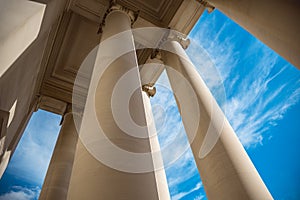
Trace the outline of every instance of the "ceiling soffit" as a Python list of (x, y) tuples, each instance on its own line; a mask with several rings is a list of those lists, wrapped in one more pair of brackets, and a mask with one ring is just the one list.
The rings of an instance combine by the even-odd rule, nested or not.
[[(44, 55), (43, 63), (47, 66), (40, 89), (39, 95), (50, 97), (68, 103), (72, 103), (72, 95), (74, 82), (78, 69), (85, 58), (88, 54), (100, 41), (100, 36), (97, 32), (101, 21), (110, 2), (106, 0), (74, 0), (70, 6), (70, 10), (64, 12), (61, 18), (50, 35), (46, 49), (47, 55)], [(140, 9), (140, 14), (135, 26), (140, 27), (148, 26), (173, 27), (179, 30), (187, 29), (180, 25), (186, 22), (192, 26), (194, 23), (195, 15), (192, 11), (198, 12), (195, 8), (195, 0), (186, 0), (182, 3), (183, 0), (117, 0), (117, 3), (136, 11)], [(140, 49), (137, 53), (139, 64), (145, 63), (152, 51), (151, 49)], [(78, 89), (82, 90), (82, 96), (78, 97), (84, 101), (86, 95), (89, 77), (92, 71), (88, 71), (82, 76), (85, 82), (83, 87)], [(180, 17), (184, 11), (185, 18)], [(180, 27), (178, 29), (176, 21), (179, 22)]]
[[(117, 3), (126, 7), (134, 11), (139, 11), (139, 15), (146, 20), (155, 25), (161, 27), (168, 27), (169, 24), (176, 12), (184, 0), (116, 0)], [(74, 0), (70, 8), (75, 12), (97, 22), (100, 22), (109, 4), (109, 0)]]
[[(97, 32), (99, 27), (97, 23), (91, 21), (73, 12), (65, 12), (58, 26), (54, 41), (51, 47), (50, 55), (48, 60), (43, 82), (40, 91), (41, 94), (71, 103), (72, 99), (73, 84), (78, 70), (83, 61), (89, 53), (100, 41), (100, 36)], [(82, 77), (84, 82), (81, 90), (85, 92), (91, 71), (85, 71)]]
[(140, 17), (141, 17), (154, 24), (157, 26), (167, 28), (171, 20), (180, 6), (183, 1), (184, 0), (118, 0), (117, 2), (122, 5), (136, 11), (140, 11)]

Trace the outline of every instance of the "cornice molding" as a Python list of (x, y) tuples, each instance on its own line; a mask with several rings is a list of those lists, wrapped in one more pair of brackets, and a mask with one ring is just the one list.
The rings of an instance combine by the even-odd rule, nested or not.
[(67, 108), (67, 103), (63, 101), (56, 99), (45, 95), (41, 95), (38, 101), (38, 108), (41, 109), (57, 114), (62, 115), (64, 114)]

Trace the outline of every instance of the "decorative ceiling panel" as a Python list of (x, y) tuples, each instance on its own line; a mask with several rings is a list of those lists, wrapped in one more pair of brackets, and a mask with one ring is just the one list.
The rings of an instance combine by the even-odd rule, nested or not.
[[(62, 17), (55, 27), (50, 35), (48, 43), (45, 52), (49, 52), (44, 57), (46, 68), (43, 80), (41, 85), (39, 94), (70, 103), (72, 103), (72, 94), (74, 81), (79, 67), (88, 54), (100, 41), (100, 37), (97, 33), (100, 23), (109, 5), (109, 0), (74, 0), (70, 5), (70, 9), (64, 13)], [(185, 24), (177, 18), (174, 22), (175, 15), (180, 17), (179, 8), (182, 4), (183, 0), (117, 0), (118, 3), (135, 11), (141, 11), (135, 26), (140, 27), (151, 26), (168, 27), (173, 18), (172, 26), (176, 27), (178, 19), (183, 27)], [(139, 64), (143, 64), (151, 53), (152, 49), (142, 49), (137, 51)], [(84, 87), (80, 88), (83, 95), (79, 97), (84, 101), (89, 78), (91, 72), (87, 72), (83, 77), (85, 80)], [(193, 14), (186, 19), (184, 17), (182, 21), (191, 21)], [(187, 5), (195, 5), (188, 2)], [(184, 0), (189, 2), (194, 0)], [(184, 5), (184, 9), (188, 7)], [(193, 11), (192, 6), (190, 6)]]
[[(162, 27), (168, 27), (171, 20), (180, 6), (184, 0), (116, 0), (117, 3), (122, 5), (132, 10), (140, 12), (140, 16), (150, 22), (157, 26)], [(84, 16), (92, 20), (100, 23), (101, 20), (109, 4), (109, 0), (74, 0), (70, 8), (75, 12)]]
[[(100, 41), (100, 36), (97, 32), (99, 27), (97, 23), (91, 21), (73, 12), (66, 12), (63, 16), (58, 28), (52, 48), (52, 50), (49, 58), (40, 93), (51, 97), (69, 102), (71, 102), (71, 96), (73, 88), (73, 84), (78, 70), (81, 64), (88, 54)], [(85, 74), (84, 77), (88, 83), (89, 74)]]

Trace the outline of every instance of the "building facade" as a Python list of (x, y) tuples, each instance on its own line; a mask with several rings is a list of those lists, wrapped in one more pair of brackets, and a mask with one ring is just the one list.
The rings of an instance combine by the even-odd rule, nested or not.
[(189, 41), (186, 36), (191, 30), (206, 8), (209, 12), (218, 9), (278, 53), (296, 67), (300, 69), (300, 44), (299, 3), (291, 0), (285, 2), (279, 1), (197, 0), (43, 0), (29, 1), (11, 0), (1, 2), (0, 43), (0, 176), (4, 172), (11, 157), (33, 112), (40, 108), (63, 116), (61, 131), (50, 163), (41, 194), (40, 199), (164, 199), (170, 198), (158, 142), (155, 131), (149, 98), (155, 94), (155, 83), (164, 69), (166, 71), (178, 105), (183, 122), (208, 199), (273, 199), (218, 105), (186, 54), (184, 49), (188, 48)]

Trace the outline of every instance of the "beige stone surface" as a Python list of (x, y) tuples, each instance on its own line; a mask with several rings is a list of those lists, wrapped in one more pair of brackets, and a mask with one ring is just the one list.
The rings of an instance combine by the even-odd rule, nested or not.
[[(271, 195), (263, 182), (235, 133), (222, 112), (217, 103), (202, 79), (189, 59), (180, 44), (176, 41), (170, 41), (165, 44), (164, 49), (172, 52), (163, 51), (162, 58), (167, 66), (167, 72), (172, 89), (179, 105), (183, 123), (189, 139), (194, 156), (208, 199), (212, 200), (231, 199), (229, 200), (251, 199), (253, 200), (262, 199), (266, 200), (273, 199)], [(180, 73), (191, 87), (190, 90), (187, 84), (173, 72), (175, 70)], [(191, 101), (192, 97), (191, 92), (196, 94), (196, 102)], [(197, 106), (199, 106), (199, 121), (194, 122), (197, 118)], [(193, 127), (196, 131), (196, 135), (193, 139)]]
[(62, 126), (55, 147), (48, 169), (44, 182), (40, 195), (39, 200), (65, 200), (67, 197), (74, 159), (77, 142), (78, 138), (78, 134), (75, 126), (72, 112), (69, 112), (65, 114), (64, 113)]
[[(127, 13), (116, 10), (109, 13), (106, 19), (102, 37), (103, 42), (110, 37), (123, 31), (129, 31), (125, 35), (113, 39), (115, 45), (107, 46), (107, 49), (99, 49), (92, 78), (81, 127), (80, 132), (80, 140), (77, 147), (68, 196), (69, 200), (94, 199), (135, 199), (152, 200), (159, 199), (156, 184), (155, 175), (153, 171), (137, 173), (134, 169), (140, 166), (149, 166), (150, 170), (153, 164), (151, 156), (141, 160), (132, 160), (130, 155), (151, 152), (150, 142), (148, 136), (146, 118), (143, 102), (136, 55), (134, 49), (134, 44), (131, 32), (131, 22)], [(122, 85), (127, 89), (137, 86), (136, 91), (132, 94), (128, 91), (115, 92), (117, 104), (112, 105), (112, 97), (117, 81), (129, 71), (131, 72), (130, 79), (125, 81)], [(125, 120), (132, 117), (135, 123), (145, 128), (139, 132), (133, 131), (126, 132), (117, 122), (118, 114), (121, 119)], [(106, 70), (97, 66), (106, 67), (100, 64), (106, 60), (110, 60), (113, 55), (118, 52), (120, 48), (130, 49), (130, 51), (112, 62)], [(112, 109), (115, 106), (129, 110), (130, 116), (126, 116), (123, 112), (117, 111), (113, 117)], [(101, 132), (95, 132), (95, 125), (91, 122), (97, 120), (106, 138), (100, 136)], [(129, 153), (122, 157), (113, 151), (113, 145)], [(104, 70), (99, 82), (94, 82), (98, 77), (96, 72), (100, 70)], [(128, 94), (132, 95), (129, 103), (126, 95)], [(134, 171), (128, 170), (127, 166), (133, 166)], [(96, 84), (96, 94), (93, 94), (93, 88)], [(97, 153), (105, 156), (99, 158)], [(136, 136), (146, 136), (146, 138), (140, 138)], [(129, 128), (135, 129), (130, 123)], [(105, 162), (109, 158), (109, 164)], [(93, 151), (93, 146), (97, 151)], [(103, 53), (101, 50), (108, 51)]]
[(25, 50), (36, 38), (39, 32), (43, 17), (46, 5), (30, 1), (20, 1), (16, 0), (6, 1), (1, 0), (0, 3), (0, 25), (1, 29), (0, 34), (0, 78), (12, 64)]
[[(15, 110), (14, 111), (13, 117), (6, 131), (6, 136), (4, 144), (4, 151), (11, 152), (8, 160), (9, 160), (14, 151), (32, 113), (35, 109), (37, 102), (38, 86), (42, 76), (41, 64), (50, 29), (54, 22), (59, 16), (64, 8), (66, 1), (64, 0), (52, 0), (47, 6), (43, 15), (43, 20), (39, 30), (31, 30), (31, 28), (39, 24), (32, 24), (27, 27), (27, 22), (37, 22), (34, 14), (30, 15), (31, 12), (40, 11), (35, 9), (36, 7), (29, 8), (27, 7), (22, 7), (23, 3), (28, 2), (19, 3), (15, 1), (1, 1), (0, 9), (5, 9), (5, 5), (11, 3), (8, 7), (14, 10), (16, 12), (9, 12), (9, 8), (6, 12), (1, 12), (1, 27), (6, 26), (8, 27), (0, 29), (1, 41), (1, 46), (14, 40), (11, 38), (19, 35), (9, 34), (15, 30), (25, 31), (24, 34), (20, 34), (21, 40), (25, 41), (27, 32), (33, 34), (38, 37), (32, 40), (26, 40), (28, 43), (20, 48), (20, 46), (12, 44), (8, 49), (1, 50), (0, 61), (1, 64), (10, 65), (3, 71), (1, 71), (0, 84), (0, 109), (7, 112)], [(16, 60), (12, 62), (6, 62), (5, 59), (10, 59), (5, 56), (6, 53), (11, 53)], [(10, 19), (6, 17), (11, 17), (12, 22), (11, 26), (8, 26)], [(22, 27), (23, 20), (26, 26)], [(3, 61), (2, 56), (6, 57)], [(22, 11), (17, 12), (18, 9)], [(15, 106), (15, 109), (11, 109)]]
[[(63, 114), (67, 104), (72, 102), (73, 83), (78, 69), (83, 60), (92, 48), (98, 44), (101, 36), (96, 32), (109, 4), (109, 0), (46, 0), (24, 1), (18, 5), (17, 0), (6, 1), (0, 0), (0, 7), (0, 110), (4, 113), (9, 113), (1, 123), (0, 144), (1, 155), (0, 174), (3, 173), (14, 151), (32, 113), (38, 108), (44, 109), (58, 114)], [(226, 198), (233, 199), (272, 199), (251, 162), (234, 134), (232, 129), (226, 120), (224, 124), (219, 122), (223, 115), (217, 108), (215, 119), (208, 107), (212, 105), (212, 96), (195, 71), (184, 61), (173, 55), (165, 55), (167, 64), (175, 64), (185, 75), (197, 92), (199, 104), (203, 112), (200, 122), (199, 133), (206, 133), (210, 122), (214, 124), (210, 130), (212, 133), (220, 131), (220, 124), (224, 125), (221, 136), (212, 150), (207, 156), (200, 159), (197, 155), (206, 134), (198, 134), (192, 145), (201, 176), (209, 198), (214, 199)], [(299, 15), (299, 2), (289, 0), (284, 2), (276, 0), (271, 2), (267, 1), (243, 0), (209, 0), (208, 2), (235, 21), (294, 65), (299, 68), (300, 64)], [(73, 175), (69, 199), (96, 198), (117, 199), (121, 196), (128, 199), (166, 199), (165, 180), (162, 172), (158, 173), (131, 174), (114, 170), (100, 163), (92, 156), (79, 141), (77, 148)], [(164, 0), (160, 1), (130, 0), (120, 0), (119, 3), (135, 11), (140, 10), (140, 14), (134, 26), (135, 28), (154, 26), (174, 29), (188, 35), (205, 8), (194, 0)], [(132, 52), (120, 57), (113, 65), (116, 67), (108, 71), (98, 88), (97, 98), (100, 102), (97, 106), (97, 114), (108, 131), (112, 140), (117, 139), (122, 131), (112, 121), (107, 102), (110, 97), (111, 85), (130, 68), (124, 68), (124, 63), (136, 65), (136, 55)], [(62, 166), (51, 164), (48, 174), (52, 174), (53, 166), (57, 172), (51, 181), (47, 178), (43, 192), (52, 191), (48, 199), (58, 199), (66, 196), (67, 183), (62, 174), (70, 170), (70, 166)], [(115, 142), (125, 149), (140, 152), (144, 152), (153, 150), (151, 143), (158, 147), (156, 142), (122, 136), (123, 142)], [(135, 121), (141, 125), (146, 125), (144, 107), (140, 90), (131, 101), (130, 110)], [(140, 76), (143, 84), (154, 83), (157, 79), (162, 70), (161, 65), (157, 65), (156, 69), (142, 66), (133, 79)], [(111, 18), (111, 26), (106, 26), (106, 35), (102, 35), (103, 40), (115, 33), (129, 29), (129, 25), (122, 20), (129, 20), (119, 16), (121, 20)], [(140, 64), (146, 62), (152, 50), (142, 50), (137, 53)], [(92, 70), (87, 70), (85, 74), (85, 86), (88, 85)], [(85, 101), (87, 93), (87, 87), (82, 87), (81, 100)], [(193, 115), (183, 115), (185, 125), (190, 123)], [(70, 133), (70, 122), (60, 131)], [(59, 157), (58, 162), (64, 162), (64, 156), (56, 156), (60, 153), (55, 153), (53, 157)], [(174, 47), (175, 51), (183, 52), (181, 48)], [(162, 185), (157, 188), (159, 177)], [(57, 147), (56, 152), (65, 151)], [(155, 165), (150, 159), (146, 161)], [(130, 38), (126, 43), (133, 42)], [(178, 87), (174, 83), (172, 87)]]
[(147, 93), (143, 91), (142, 93), (143, 97), (143, 99), (146, 115), (147, 124), (149, 132), (150, 143), (152, 155), (154, 170), (155, 177), (158, 194), (160, 200), (169, 200), (170, 198), (170, 194), (167, 181), (162, 155), (160, 146), (156, 129), (150, 101), (150, 99)]

